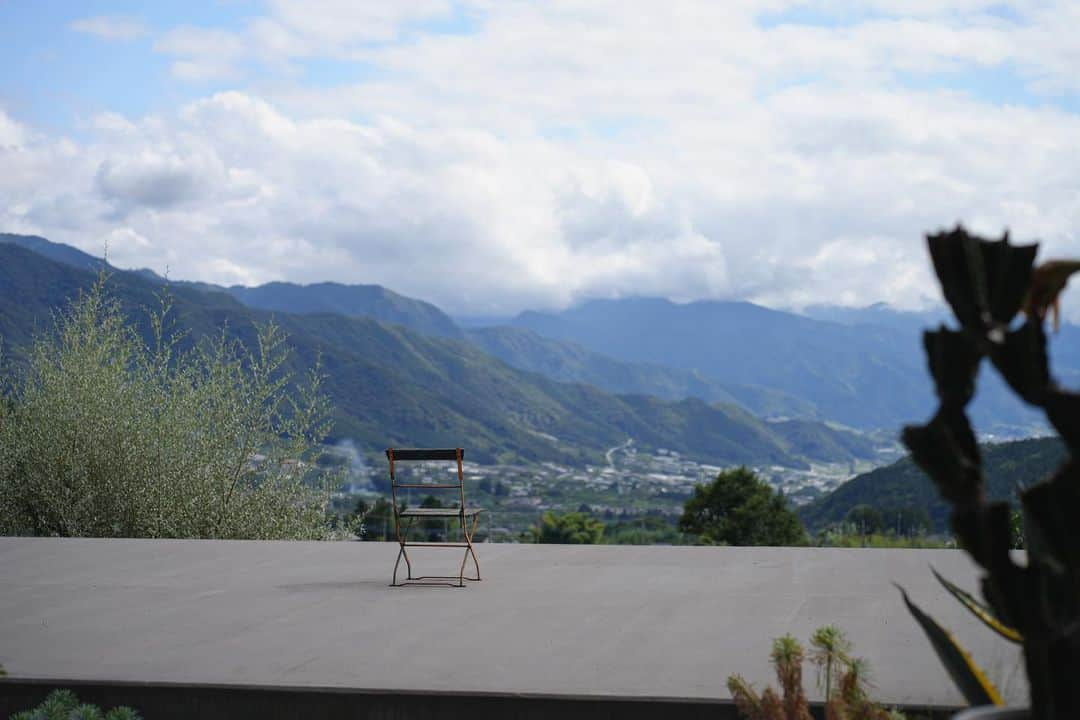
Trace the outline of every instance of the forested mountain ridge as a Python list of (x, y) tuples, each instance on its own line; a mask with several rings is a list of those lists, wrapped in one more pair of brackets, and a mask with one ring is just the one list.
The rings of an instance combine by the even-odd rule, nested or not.
[[(209, 283), (166, 279), (149, 269), (131, 270), (150, 282), (161, 284), (168, 282), (172, 287), (182, 286), (206, 292), (228, 294), (247, 307), (293, 314), (329, 313), (353, 317), (362, 316), (370, 317), (385, 323), (396, 324), (427, 334), (445, 337), (462, 338), (461, 332), (448, 316), (432, 304), (400, 295), (382, 286), (324, 282), (305, 285), (283, 282), (273, 282), (253, 287), (216, 285)], [(51, 242), (41, 237), (0, 233), (0, 244), (7, 243), (26, 248), (58, 262), (78, 268), (95, 270), (108, 266), (106, 262), (65, 244)]]
[[(892, 464), (857, 476), (825, 495), (799, 509), (800, 516), (807, 528), (815, 532), (831, 524), (843, 522), (853, 508), (861, 505), (870, 506), (885, 515), (899, 511), (922, 508), (927, 510), (932, 528), (935, 532), (948, 532), (949, 505), (942, 501), (932, 481), (906, 456)], [(987, 496), (992, 499), (1016, 501), (1016, 488), (1029, 485), (1046, 478), (1065, 459), (1065, 448), (1058, 437), (1046, 437), (1003, 443), (981, 445)]]
[[(395, 444), (467, 446), (472, 458), (483, 461), (547, 460), (572, 464), (602, 461), (603, 451), (632, 437), (641, 449), (665, 447), (714, 464), (777, 464), (799, 467), (808, 459), (837, 460), (873, 454), (870, 442), (819, 423), (797, 428), (762, 422), (737, 406), (708, 404), (695, 398), (673, 403), (642, 395), (612, 395), (584, 384), (561, 383), (510, 367), (464, 341), (428, 336), (368, 318), (325, 314), (299, 315), (262, 311), (246, 307), (228, 295), (170, 283), (178, 326), (190, 332), (190, 342), (222, 330), (251, 344), (254, 323), (275, 319), (289, 336), (295, 370), (308, 367), (321, 355), (329, 394), (337, 409), (334, 437), (354, 439), (369, 450)], [(94, 281), (94, 273), (56, 262), (12, 244), (0, 244), (0, 331), (7, 353), (17, 355), (36, 333), (50, 327), (52, 312)], [(139, 273), (115, 271), (108, 282), (126, 313), (146, 327), (144, 308), (156, 306), (162, 283)]]

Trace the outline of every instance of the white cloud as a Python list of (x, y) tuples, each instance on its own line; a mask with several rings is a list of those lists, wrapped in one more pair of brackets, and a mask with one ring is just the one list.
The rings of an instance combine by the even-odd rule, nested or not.
[(172, 75), (182, 80), (197, 81), (238, 78), (241, 74), (236, 64), (245, 53), (244, 39), (235, 33), (218, 29), (187, 26), (181, 26), (170, 31), (155, 42), (153, 50), (177, 57), (171, 66)]
[(20, 146), (26, 142), (26, 132), (22, 126), (0, 109), (0, 148), (14, 148)]
[(136, 18), (116, 16), (97, 16), (73, 21), (69, 27), (75, 31), (92, 35), (111, 40), (134, 40), (147, 34), (147, 30), (144, 24)]
[(465, 314), (563, 306), (589, 296), (660, 295), (682, 299), (740, 297), (778, 305), (890, 302), (913, 307), (936, 295), (921, 235), (960, 220), (995, 236), (1010, 226), (1016, 239), (1042, 238), (1050, 255), (1080, 254), (1080, 116), (1049, 104), (1031, 107), (996, 105), (975, 93), (907, 81), (983, 71), (990, 82), (1029, 84), (1027, 92), (1074, 87), (1066, 14), (1018, 6), (1019, 23), (1003, 18), (987, 3), (920, 3), (910, 11), (882, 0), (838, 24), (759, 26), (757, 3), (497, 3), (464, 9), (478, 20), (469, 35), (405, 30), (452, 14), (442, 2), (429, 5), (326, 3), (318, 8), (281, 2), (240, 30), (175, 28), (154, 47), (173, 56), (178, 77), (237, 77), (245, 63), (290, 63), (309, 55), (360, 57), (377, 72), (367, 81), (314, 89), (289, 76), (143, 118), (100, 114), (83, 144), (7, 131), (0, 113), (0, 159), (21, 181), (0, 178), (0, 223), (96, 250), (114, 232), (125, 261), (183, 278), (224, 282), (307, 281), (376, 282)]

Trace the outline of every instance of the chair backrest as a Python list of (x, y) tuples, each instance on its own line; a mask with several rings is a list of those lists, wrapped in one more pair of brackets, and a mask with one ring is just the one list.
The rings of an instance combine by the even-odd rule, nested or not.
[(430, 449), (408, 448), (388, 448), (386, 451), (387, 457), (392, 461), (414, 461), (437, 460), (456, 460), (463, 457), (464, 452), (463, 448)]
[[(427, 449), (421, 448), (390, 448), (385, 450), (389, 465), (389, 470), (393, 504), (397, 507), (396, 488), (445, 489), (458, 489), (460, 496), (460, 507), (465, 508), (463, 466), (464, 449), (460, 448)], [(398, 482), (396, 478), (395, 467), (396, 462), (423, 461), (438, 461), (441, 460), (457, 461), (457, 482), (453, 483)]]

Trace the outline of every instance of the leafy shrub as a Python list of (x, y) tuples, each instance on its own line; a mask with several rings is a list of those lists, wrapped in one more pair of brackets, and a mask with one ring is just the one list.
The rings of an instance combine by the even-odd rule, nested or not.
[(65, 689), (59, 689), (52, 692), (38, 707), (12, 715), (10, 720), (141, 720), (141, 716), (135, 711), (129, 707), (121, 706), (104, 713), (96, 706), (89, 704), (80, 704), (74, 693)]
[(0, 413), (0, 529), (1, 533), (55, 536), (219, 538), (321, 538), (327, 534), (326, 512), (331, 477), (316, 468), (319, 444), (329, 430), (327, 401), (319, 392), (320, 374), (313, 370), (302, 385), (293, 384), (283, 365), (288, 354), (281, 331), (272, 324), (257, 328), (257, 349), (252, 352), (225, 334), (181, 353), (179, 335), (171, 331), (168, 299), (150, 316), (151, 340), (146, 343), (126, 319), (102, 278), (55, 317), (54, 332), (37, 339), (21, 372), (3, 374), (7, 393)]

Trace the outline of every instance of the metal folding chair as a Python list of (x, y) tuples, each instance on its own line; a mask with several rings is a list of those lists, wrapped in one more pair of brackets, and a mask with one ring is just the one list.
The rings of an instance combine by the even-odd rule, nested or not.
[[(392, 586), (419, 583), (457, 580), (457, 587), (464, 587), (464, 580), (477, 581), (481, 580), (478, 561), (472, 540), (478, 521), (481, 508), (466, 508), (464, 489), (463, 460), (463, 448), (439, 449), (387, 448), (386, 455), (388, 460), (396, 536), (399, 544), (399, 551), (394, 568)], [(464, 552), (458, 576), (413, 576), (413, 567), (407, 551), (407, 547), (427, 547), (462, 548)], [(395, 471), (395, 463), (405, 461), (457, 461), (457, 483), (425, 482), (398, 482)], [(459, 520), (463, 538), (462, 542), (408, 541), (408, 534), (417, 519), (454, 518)], [(460, 501), (457, 508), (399, 507), (397, 495), (398, 488), (411, 488), (427, 490), (458, 489)], [(402, 558), (407, 564), (407, 578), (401, 583), (397, 583), (397, 574)], [(465, 576), (465, 567), (470, 555), (476, 570), (476, 577)], [(471, 518), (471, 526), (466, 522)]]

